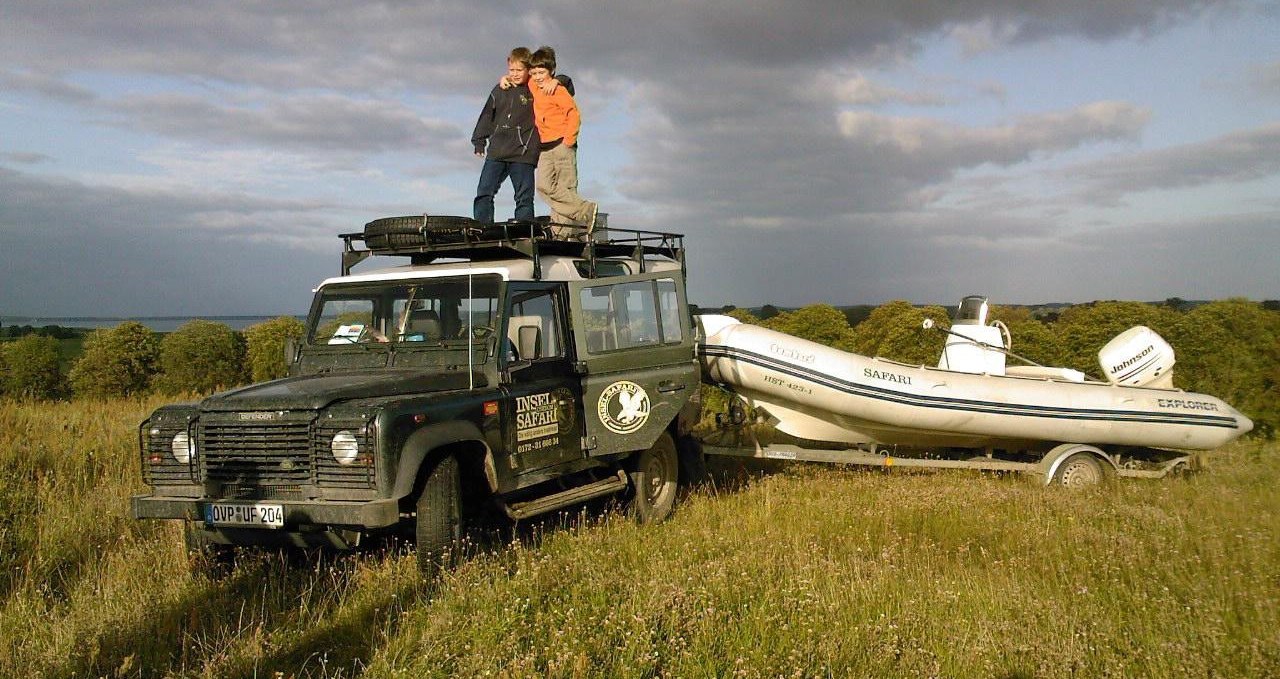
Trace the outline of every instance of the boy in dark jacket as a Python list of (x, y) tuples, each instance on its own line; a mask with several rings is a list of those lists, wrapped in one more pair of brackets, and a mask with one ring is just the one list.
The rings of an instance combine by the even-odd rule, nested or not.
[(506, 88), (495, 86), (481, 112), (472, 137), (476, 156), (485, 156), (473, 208), (473, 217), (481, 223), (494, 222), (494, 197), (506, 178), (510, 177), (515, 196), (515, 219), (532, 221), (534, 217), (533, 203), (535, 170), (539, 155), (540, 140), (534, 124), (533, 99), (527, 85), (530, 53), (526, 47), (518, 47), (510, 52), (506, 80), (513, 86)]

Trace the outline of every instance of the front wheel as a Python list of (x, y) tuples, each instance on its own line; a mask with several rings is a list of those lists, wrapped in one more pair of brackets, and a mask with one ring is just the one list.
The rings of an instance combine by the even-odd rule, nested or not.
[(649, 449), (636, 454), (629, 465), (628, 473), (632, 486), (633, 495), (630, 506), (630, 513), (641, 524), (661, 522), (670, 516), (674, 508), (679, 471), (678, 458), (675, 445), (668, 433), (664, 432)]
[(461, 545), (461, 505), (458, 461), (453, 457), (444, 457), (431, 472), (416, 503), (415, 531), (416, 535), (416, 552), (419, 568), (423, 573), (434, 574), (440, 570), (452, 568), (459, 560)]

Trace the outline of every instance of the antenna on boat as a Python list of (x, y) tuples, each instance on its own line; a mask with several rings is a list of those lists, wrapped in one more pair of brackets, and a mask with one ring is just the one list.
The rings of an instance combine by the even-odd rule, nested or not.
[(1044, 367), (1043, 365), (1013, 352), (1009, 349), (1004, 347), (990, 344), (940, 326), (931, 318), (925, 318), (921, 325), (924, 330), (936, 329), (944, 333), (961, 338), (967, 342), (988, 349), (999, 352), (1033, 366)]

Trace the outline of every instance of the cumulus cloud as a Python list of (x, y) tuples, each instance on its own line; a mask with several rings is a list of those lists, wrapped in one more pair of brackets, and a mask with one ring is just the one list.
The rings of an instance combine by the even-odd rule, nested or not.
[(193, 96), (176, 94), (133, 97), (113, 102), (109, 108), (121, 116), (119, 124), (176, 138), (198, 139), (218, 144), (255, 144), (288, 149), (302, 148), (316, 151), (347, 150), (367, 152), (390, 151), (420, 151), (439, 138), (460, 138), (465, 134), (458, 126), (447, 121), (424, 119), (406, 106), (395, 101), (358, 99), (331, 94), (287, 96), (269, 99), (258, 105), (223, 105)]
[(1063, 172), (1066, 176), (1085, 185), (1084, 191), (1091, 201), (1113, 203), (1124, 195), (1140, 191), (1198, 186), (1221, 182), (1240, 182), (1280, 174), (1280, 123), (1273, 123), (1255, 129), (1232, 133), (1207, 141), (1110, 157), (1077, 165)]
[(1250, 82), (1254, 90), (1262, 94), (1273, 97), (1280, 97), (1280, 60), (1258, 65), (1251, 69)]
[(73, 84), (59, 77), (45, 73), (39, 73), (23, 69), (21, 70), (0, 70), (0, 86), (7, 90), (35, 94), (56, 101), (75, 103), (91, 102), (96, 99), (96, 94), (90, 89)]
[[(1158, 31), (1215, 3), (1192, 0), (1027, 3), (1016, 0), (760, 3), (714, 0), (692, 3), (364, 3), (318, 0), (305, 6), (220, 0), (195, 4), (148, 0), (114, 3), (4, 1), (0, 27), (0, 88), (78, 107), (84, 117), (144, 137), (151, 147), (128, 160), (162, 176), (123, 174), (73, 182), (0, 169), (1, 286), (16, 299), (42, 300), (84, 314), (83, 302), (115, 309), (123, 296), (138, 309), (182, 312), (176, 290), (198, 286), (226, 305), (218, 311), (278, 310), (281, 306), (253, 305), (229, 286), (254, 284), (271, 300), (281, 288), (306, 288), (320, 275), (306, 269), (335, 232), (351, 230), (376, 202), (385, 214), (420, 210), (402, 203), (406, 192), (445, 205), (468, 205), (475, 170), (467, 149), (456, 155), (439, 140), (465, 140), (481, 98), (513, 45), (556, 44), (563, 69), (587, 86), (584, 108), (607, 105), (623, 112), (628, 157), (614, 186), (633, 226), (689, 231), (695, 240), (694, 289), (739, 289), (738, 302), (877, 301), (898, 295), (931, 302), (930, 290), (980, 291), (993, 270), (1035, 278), (1049, 268), (1033, 255), (1047, 244), (1070, 248), (1089, 244), (1063, 241), (1049, 222), (962, 205), (938, 206), (958, 172), (984, 166), (1005, 168), (1092, 144), (1136, 139), (1147, 125), (1148, 111), (1126, 102), (1101, 102), (1005, 121), (955, 123), (941, 110), (955, 95), (955, 85), (897, 86), (874, 75), (904, 63), (943, 35), (971, 52), (1051, 38), (1103, 40)], [(769, 261), (788, 262), (790, 299), (779, 299), (772, 284), (741, 276), (746, 263), (759, 263), (766, 232)], [(351, 184), (318, 201), (282, 189), (279, 177), (315, 170), (315, 183)], [(39, 289), (37, 265), (55, 261), (77, 274)], [(405, 192), (365, 197), (359, 179), (407, 185)], [(373, 154), (395, 157), (384, 177), (360, 174)], [(958, 86), (999, 100), (1006, 83)], [(44, 159), (12, 149), (0, 161), (25, 166)], [(1159, 180), (1117, 170), (1117, 184), (1150, 185)], [(902, 106), (931, 106), (930, 118), (891, 115)], [(262, 237), (275, 257), (235, 246)], [(118, 278), (126, 289), (113, 297), (95, 276)], [(131, 245), (142, 233), (158, 245), (148, 254)], [(1028, 302), (1057, 288), (1019, 288)], [(92, 265), (95, 252), (110, 262), (104, 271)], [(470, 177), (452, 185), (441, 178), (461, 172)]]
[(31, 152), (8, 152), (0, 151), (0, 162), (7, 162), (28, 165), (32, 165), (50, 161), (52, 158), (46, 154)]
[(845, 111), (838, 115), (839, 130), (844, 137), (861, 146), (883, 149), (905, 155), (915, 155), (924, 152), (956, 156), (960, 165), (972, 165), (984, 162), (1007, 164), (1027, 160), (1033, 153), (1059, 151), (1075, 147), (1087, 142), (1135, 138), (1149, 120), (1149, 111), (1124, 102), (1097, 102), (1064, 112), (1027, 116), (1011, 124), (984, 128), (966, 128), (940, 121), (922, 118), (892, 118), (863, 111)]
[(5, 313), (51, 315), (301, 313), (315, 280), (336, 270), (329, 242), (341, 228), (341, 214), (322, 204), (241, 194), (169, 190), (131, 190), (26, 174), (0, 168), (0, 248), (6, 264), (0, 268), (0, 289), (5, 290)]

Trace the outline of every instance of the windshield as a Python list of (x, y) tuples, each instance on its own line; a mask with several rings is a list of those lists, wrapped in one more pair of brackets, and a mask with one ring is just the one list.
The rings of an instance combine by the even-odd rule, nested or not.
[(358, 283), (327, 286), (321, 292), (310, 323), (308, 338), (310, 343), (327, 345), (400, 344), (421, 347), (465, 345), (467, 339), (482, 340), (491, 336), (498, 324), (498, 303), (500, 278), (496, 276), (464, 276), (413, 281)]

